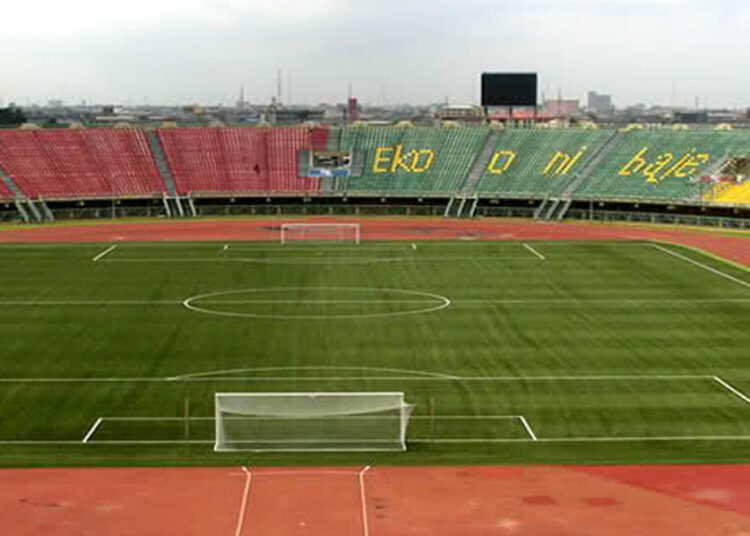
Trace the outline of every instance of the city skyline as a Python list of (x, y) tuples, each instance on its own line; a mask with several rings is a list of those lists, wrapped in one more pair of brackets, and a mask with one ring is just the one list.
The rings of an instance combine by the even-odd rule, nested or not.
[(497, 0), (383, 2), (330, 0), (270, 0), (206, 2), (202, 0), (148, 2), (141, 0), (103, 5), (89, 0), (70, 0), (62, 4), (37, 0), (4, 7), (4, 18), (17, 22), (0, 36), (0, 68), (5, 75), (0, 83), (0, 97), (4, 103), (45, 103), (52, 98), (68, 102), (177, 105), (189, 103), (234, 105), (243, 84), (248, 102), (265, 105), (277, 92), (277, 71), (281, 69), (283, 101), (308, 104), (344, 102), (351, 83), (356, 96), (365, 104), (450, 102), (476, 104), (479, 100), (479, 74), (483, 71), (538, 71), (540, 96), (584, 99), (588, 89), (612, 95), (618, 107), (644, 103), (693, 107), (697, 99), (702, 107), (744, 108), (750, 105), (750, 97), (744, 89), (750, 82), (750, 76), (744, 68), (750, 58), (750, 8), (735, 0), (704, 3), (693, 0), (526, 0), (520, 3)]

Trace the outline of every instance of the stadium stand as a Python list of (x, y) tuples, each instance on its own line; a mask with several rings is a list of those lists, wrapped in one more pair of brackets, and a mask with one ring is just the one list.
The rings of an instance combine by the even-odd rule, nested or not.
[[(297, 151), (311, 148), (313, 135), (309, 129), (291, 128), (258, 129), (254, 128), (183, 128), (179, 129), (159, 129), (158, 134), (179, 194), (240, 193), (245, 192), (310, 191), (317, 190), (319, 181), (298, 177)], [(324, 143), (327, 135), (326, 131), (315, 134), (316, 143)]]
[(706, 200), (717, 203), (736, 204), (750, 204), (750, 180), (746, 180), (740, 184), (726, 184), (726, 186), (722, 188), (717, 188), (705, 197)]
[(610, 130), (556, 129), (509, 129), (500, 134), (495, 152), (492, 156), (478, 185), (479, 193), (508, 194), (519, 197), (525, 196), (560, 195), (563, 190), (585, 167), (589, 161), (615, 133)]
[(14, 196), (4, 183), (0, 180), (0, 200), (10, 200), (14, 198)]
[[(147, 132), (139, 129), (0, 130), (0, 170), (30, 199), (55, 200), (178, 196), (291, 195), (298, 193), (442, 197), (479, 194), (484, 197), (535, 198), (562, 196), (576, 200), (628, 200), (705, 202), (719, 204), (750, 204), (750, 185), (745, 168), (728, 170), (730, 164), (750, 162), (750, 131), (683, 130), (659, 129), (507, 128), (499, 132), (485, 127), (421, 127), (407, 126), (355, 126), (340, 128), (281, 127), (273, 128), (224, 127), (165, 128)], [(351, 151), (351, 176), (304, 178), (312, 150)], [(13, 199), (15, 190), (0, 181), (0, 199)]]
[(732, 154), (750, 151), (750, 134), (739, 131), (717, 132), (705, 130), (698, 131), (635, 130), (625, 134), (587, 179), (576, 191), (574, 198), (602, 199), (701, 200), (712, 186), (698, 178), (708, 169)]
[(49, 130), (27, 131), (16, 130), (0, 132), (0, 164), (23, 192), (31, 198), (59, 199), (82, 198), (144, 197), (162, 195), (164, 187), (148, 147), (144, 132), (131, 129), (121, 130), (95, 129), (91, 130)]
[(386, 194), (409, 194), (452, 193), (458, 191), (463, 185), (472, 164), (489, 133), (487, 128), (468, 128), (448, 129), (440, 127), (421, 128), (397, 127), (362, 127), (358, 128), (345, 128), (338, 131), (337, 145), (339, 149), (364, 153), (364, 167), (361, 177), (351, 177), (346, 190), (353, 192), (374, 192)]

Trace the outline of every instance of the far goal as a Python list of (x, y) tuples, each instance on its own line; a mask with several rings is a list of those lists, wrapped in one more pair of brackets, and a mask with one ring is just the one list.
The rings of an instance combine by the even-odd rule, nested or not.
[(297, 392), (277, 393), (236, 392), (215, 394), (215, 421), (216, 433), (214, 450), (218, 452), (255, 451), (406, 451), (406, 431), (413, 406), (406, 403), (402, 392)]
[(280, 239), (282, 244), (290, 244), (303, 242), (322, 243), (348, 243), (359, 244), (361, 237), (360, 223), (283, 223), (281, 227)]

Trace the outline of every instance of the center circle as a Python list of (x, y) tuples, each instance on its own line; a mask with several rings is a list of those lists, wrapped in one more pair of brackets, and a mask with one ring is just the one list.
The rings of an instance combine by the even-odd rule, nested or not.
[(269, 287), (221, 291), (189, 297), (182, 302), (183, 306), (192, 311), (219, 316), (266, 319), (338, 320), (392, 317), (431, 313), (447, 308), (451, 303), (450, 299), (440, 295), (426, 292), (400, 289), (356, 287)]

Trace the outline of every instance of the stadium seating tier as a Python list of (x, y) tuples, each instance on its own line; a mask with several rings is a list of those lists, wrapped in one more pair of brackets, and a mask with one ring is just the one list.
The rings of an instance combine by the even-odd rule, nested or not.
[(324, 128), (317, 132), (304, 128), (279, 128), (267, 129), (245, 128), (184, 128), (180, 129), (159, 129), (158, 134), (179, 194), (203, 193), (315, 191), (319, 189), (319, 180), (298, 177), (298, 151), (311, 149), (313, 142), (324, 145), (328, 135)]
[[(23, 131), (0, 130), (0, 168), (28, 197), (49, 199), (146, 197), (167, 195), (165, 185), (155, 161), (163, 154), (179, 195), (327, 192), (400, 196), (472, 194), (515, 197), (569, 196), (575, 199), (685, 201), (750, 204), (750, 183), (715, 182), (715, 177), (729, 157), (747, 158), (750, 153), (750, 131), (731, 131), (650, 129), (621, 132), (610, 129), (585, 129), (511, 128), (495, 133), (484, 127), (365, 127), (333, 128), (251, 128), (247, 127), (158, 129), (150, 147), (148, 134), (142, 129), (111, 130), (105, 129)], [(324, 149), (352, 151), (354, 176), (329, 179), (301, 177), (300, 173), (307, 174), (309, 151)], [(0, 199), (13, 199), (13, 193), (0, 181)]]
[(0, 165), (26, 195), (33, 198), (92, 198), (135, 197), (161, 195), (164, 191), (164, 185), (151, 155), (144, 131), (132, 129), (123, 130), (93, 129), (89, 130), (50, 130), (28, 131), (14, 130), (0, 132)]

